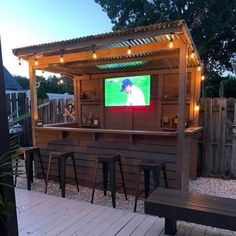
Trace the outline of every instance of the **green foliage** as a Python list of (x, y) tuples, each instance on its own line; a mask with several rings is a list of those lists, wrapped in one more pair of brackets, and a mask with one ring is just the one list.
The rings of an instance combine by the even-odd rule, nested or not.
[(18, 76), (14, 76), (14, 77), (16, 80), (21, 86), (24, 90), (29, 90), (29, 79), (25, 78), (27, 77)]
[(230, 62), (230, 58), (235, 50), (236, 46), (236, 42), (235, 38), (236, 34), (236, 0), (197, 0), (143, 0), (95, 0), (96, 3), (100, 4), (114, 25), (113, 29), (123, 29), (138, 26), (146, 25), (154, 23), (181, 19), (185, 19), (189, 27), (205, 67), (208, 77), (212, 76), (212, 71), (216, 71), (218, 75), (227, 69), (228, 70), (233, 71)]
[(228, 76), (224, 81), (224, 97), (235, 97), (236, 99), (236, 77), (230, 76)]
[[(41, 76), (36, 76), (37, 90), (37, 95), (39, 99), (44, 99), (48, 98), (47, 94), (45, 93), (66, 93), (73, 94), (73, 83), (72, 79), (65, 76), (58, 77), (54, 76), (50, 76), (46, 79), (45, 77)], [(23, 89), (28, 90), (29, 90), (29, 79), (25, 78), (27, 77), (16, 76), (14, 77), (17, 81), (22, 87)]]
[(73, 83), (72, 79), (64, 76), (58, 77), (54, 76), (50, 76), (47, 80), (43, 77), (39, 76), (41, 77), (37, 77), (37, 86), (38, 98), (44, 99), (47, 98), (46, 92), (47, 93), (68, 93), (73, 94)]

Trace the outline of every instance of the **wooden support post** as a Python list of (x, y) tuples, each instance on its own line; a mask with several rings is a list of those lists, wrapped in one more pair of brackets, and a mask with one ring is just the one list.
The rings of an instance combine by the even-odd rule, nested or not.
[[(195, 76), (195, 104), (201, 105), (198, 103), (200, 103), (200, 99), (201, 87), (201, 71), (199, 71), (196, 69), (194, 74)], [(200, 110), (198, 111), (194, 111), (194, 119), (193, 126), (197, 127), (198, 125), (199, 127), (199, 116)], [(202, 85), (203, 87), (203, 84)]]
[(33, 146), (36, 146), (36, 142), (35, 131), (33, 128), (33, 127), (35, 124), (36, 120), (38, 120), (38, 112), (37, 97), (36, 80), (36, 76), (35, 69), (33, 69), (33, 61), (31, 60), (29, 60), (29, 75), (30, 93), (30, 98), (31, 112), (32, 130), (32, 140)]
[(163, 86), (163, 75), (164, 74), (160, 73), (158, 75), (158, 84), (157, 89), (159, 90), (154, 92), (157, 92), (157, 130), (160, 130), (161, 129), (162, 115), (162, 100), (163, 94), (162, 96)]
[(75, 116), (75, 122), (79, 123), (78, 122), (78, 118), (79, 106), (79, 81), (74, 75), (73, 82), (73, 86), (74, 100)]
[(176, 185), (177, 189), (184, 190), (186, 190), (187, 186), (183, 183), (187, 180), (183, 179), (188, 177), (184, 174), (188, 171), (183, 169), (185, 157), (184, 158), (185, 152), (184, 153), (185, 141), (185, 136), (184, 129), (185, 131), (186, 113), (186, 94), (187, 72), (187, 43), (181, 43), (180, 47), (179, 66), (179, 76), (178, 97), (178, 117), (177, 138), (177, 146), (176, 167)]

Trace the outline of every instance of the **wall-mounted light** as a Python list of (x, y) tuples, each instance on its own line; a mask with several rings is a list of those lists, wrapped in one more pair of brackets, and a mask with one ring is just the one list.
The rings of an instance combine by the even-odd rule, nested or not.
[(201, 66), (199, 64), (197, 67), (197, 71), (201, 71)]
[(127, 51), (128, 56), (129, 55), (133, 54), (132, 53), (130, 44)]
[(195, 55), (194, 49), (193, 51), (192, 49), (190, 57), (193, 59), (194, 59)]
[(63, 54), (61, 54), (60, 59), (60, 63), (64, 63), (64, 58)]
[(199, 112), (200, 108), (199, 104), (195, 104), (194, 109), (195, 112)]
[(173, 43), (172, 35), (171, 38), (169, 41), (169, 45), (168, 46), (169, 48), (173, 48), (174, 44)]
[(34, 63), (36, 67), (37, 65), (38, 67), (39, 63), (36, 57), (35, 56)]

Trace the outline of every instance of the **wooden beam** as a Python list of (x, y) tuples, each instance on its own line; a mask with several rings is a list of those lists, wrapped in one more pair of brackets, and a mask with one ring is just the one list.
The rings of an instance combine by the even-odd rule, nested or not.
[[(36, 81), (36, 77), (35, 70), (32, 65), (33, 63), (31, 59), (29, 62), (29, 78), (30, 92), (30, 96), (31, 114), (32, 126), (34, 126), (37, 119), (38, 120), (39, 118), (38, 111), (37, 96)], [(32, 131), (32, 141), (34, 146), (36, 146), (36, 141), (35, 132), (33, 128)]]
[(78, 118), (79, 104), (78, 106), (79, 102), (79, 95), (80, 97), (79, 88), (79, 82), (76, 78), (76, 76), (73, 80), (73, 85), (74, 101), (75, 117), (75, 121), (73, 121), (78, 123)]
[[(185, 131), (186, 111), (186, 95), (187, 73), (187, 60), (186, 56), (187, 50), (187, 43), (182, 43), (180, 49), (180, 53), (179, 72), (179, 76), (178, 97), (178, 116), (177, 137), (177, 144), (176, 175), (176, 183), (177, 189), (184, 190), (186, 190), (185, 182), (185, 178), (187, 178), (188, 177), (183, 174), (187, 172), (183, 171), (185, 150), (185, 136), (184, 129)], [(189, 164), (185, 164), (185, 166), (188, 165)]]
[[(161, 41), (159, 42), (154, 42), (142, 45), (136, 45), (132, 46), (131, 51), (132, 49), (132, 54), (134, 55), (142, 53), (155, 52), (162, 50), (173, 50), (169, 48), (169, 42), (167, 41)], [(127, 56), (127, 47), (119, 47), (117, 48), (96, 50), (97, 58), (101, 59), (104, 58), (104, 59), (109, 58), (116, 57)], [(84, 52), (81, 52), (68, 54), (64, 54), (64, 59), (65, 63), (70, 62), (76, 62), (82, 61), (91, 60), (93, 53), (92, 51), (88, 51)], [(58, 63), (60, 59), (60, 54), (53, 56), (43, 56), (38, 58), (39, 66), (33, 65), (34, 70), (35, 69), (41, 69), (46, 67), (50, 64), (58, 64)], [(178, 40), (174, 40), (174, 44), (173, 49), (178, 49), (179, 47), (180, 41)]]

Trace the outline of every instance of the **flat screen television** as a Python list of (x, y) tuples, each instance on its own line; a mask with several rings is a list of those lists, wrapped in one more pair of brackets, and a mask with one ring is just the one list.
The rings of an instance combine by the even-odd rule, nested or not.
[(104, 84), (105, 82), (104, 88), (105, 86), (105, 107), (122, 106), (149, 106), (150, 104), (150, 84), (151, 82), (150, 75), (140, 75), (138, 76), (121, 77), (115, 78), (106, 78)]

